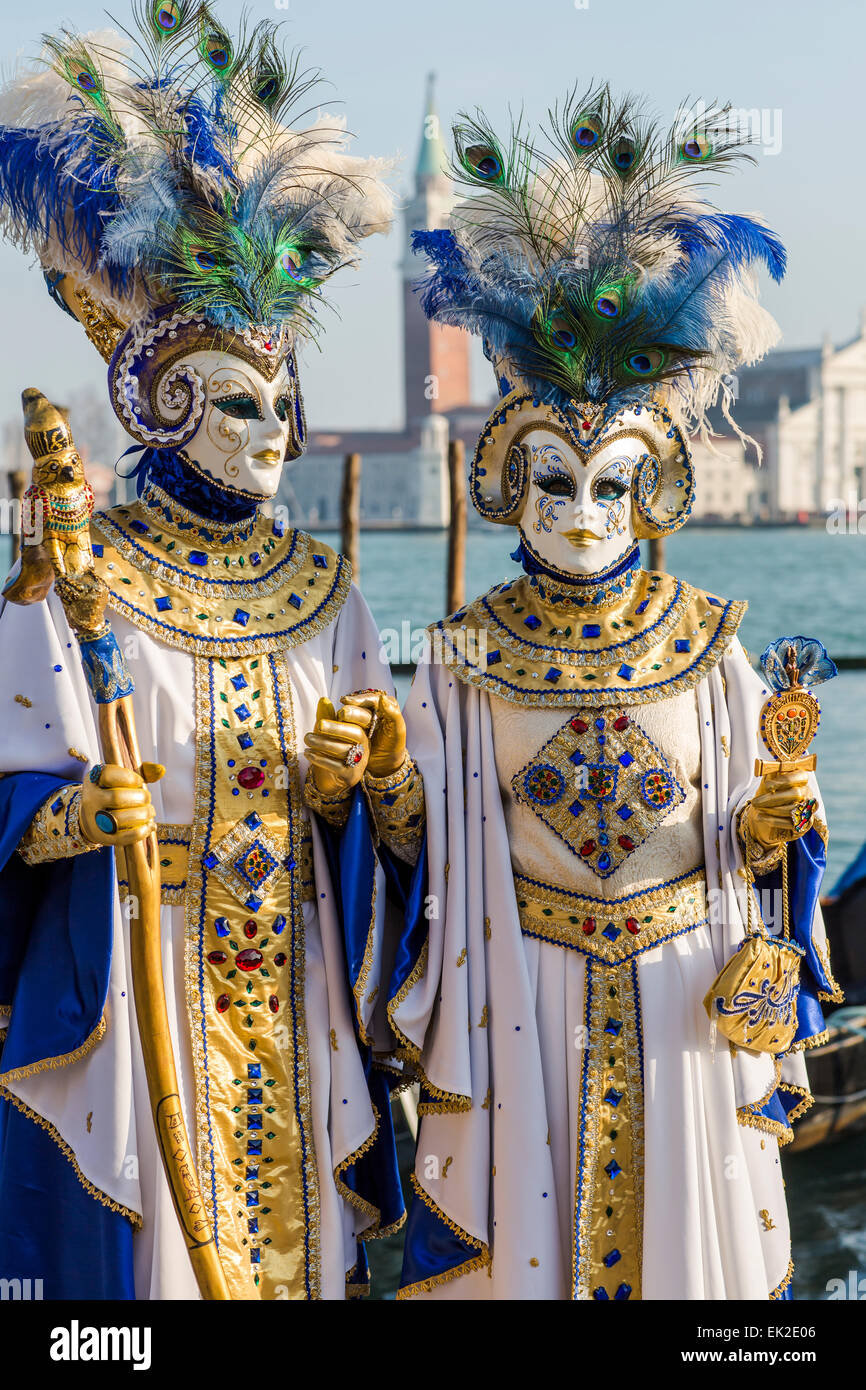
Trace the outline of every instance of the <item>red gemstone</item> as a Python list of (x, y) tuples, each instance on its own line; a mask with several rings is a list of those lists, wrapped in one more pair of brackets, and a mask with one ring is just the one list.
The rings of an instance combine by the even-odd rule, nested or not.
[(596, 846), (596, 842), (589, 838), (580, 848), (579, 854), (585, 858), (595, 852)]
[(287, 958), (285, 953), (280, 952), (275, 955), (274, 960), (274, 964), (277, 966), (281, 966), (285, 964)]
[(265, 780), (265, 775), (261, 768), (250, 765), (240, 770), (238, 774), (237, 779), (240, 786), (247, 790), (255, 790), (262, 786)]
[(249, 939), (253, 939), (257, 936), (258, 928), (256, 922), (250, 918), (244, 925), (244, 934)]
[(240, 970), (247, 972), (257, 969), (263, 963), (263, 955), (258, 949), (246, 949), (237, 953), (235, 957), (235, 963)]
[(230, 1005), (230, 998), (228, 994), (221, 994), (216, 1001), (216, 1008), (221, 1013), (226, 1011)]
[(582, 931), (588, 935), (594, 933), (596, 926), (596, 919), (593, 917), (589, 917), (582, 923)]
[(620, 847), (629, 852), (635, 850), (635, 845), (632, 839), (625, 835), (618, 836), (618, 843)]
[(618, 731), (622, 731), (628, 726), (629, 720), (628, 716), (622, 715), (613, 723), (613, 728)]
[(578, 718), (575, 718), (570, 721), (570, 727), (577, 733), (583, 733), (587, 731), (588, 727), (587, 722)]
[(356, 765), (361, 762), (363, 755), (361, 752), (357, 751), (351, 755), (351, 765)]
[(584, 420), (582, 423), (582, 428), (586, 430), (591, 427), (591, 422)]
[(225, 963), (227, 958), (226, 953), (222, 951), (217, 950), (209, 953), (207, 958), (210, 964), (219, 965)]
[(628, 931), (632, 934), (636, 934), (640, 931), (640, 926), (636, 919), (632, 917), (626, 919), (625, 925)]
[(271, 1012), (275, 1014), (278, 1012), (279, 1006), (279, 1002), (276, 996), (271, 995), (268, 1001), (268, 1005)]

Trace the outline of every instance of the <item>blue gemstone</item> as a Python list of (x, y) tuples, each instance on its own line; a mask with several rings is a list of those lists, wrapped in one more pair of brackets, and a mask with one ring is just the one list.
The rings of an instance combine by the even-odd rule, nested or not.
[(251, 712), (248, 708), (245, 703), (242, 703), (234, 709), (236, 715), (241, 721), (245, 721), (251, 718)]
[(613, 923), (609, 923), (603, 930), (602, 934), (611, 941), (616, 940), (621, 933), (620, 929), (616, 927)]
[(262, 1140), (255, 1140), (249, 1139), (247, 1145), (247, 1154), (250, 1156), (262, 1156)]
[(232, 677), (231, 678), (231, 684), (236, 691), (239, 691), (247, 687), (248, 683), (246, 679), (241, 673)]
[(609, 837), (605, 834), (599, 834), (599, 843), (603, 846), (607, 846), (609, 843)]
[(578, 749), (569, 755), (569, 760), (575, 765), (581, 765), (585, 760), (585, 755)]
[(247, 1114), (247, 1130), (259, 1130), (262, 1128), (263, 1122), (261, 1114)]
[(258, 1218), (250, 1218), (248, 1221), (248, 1234), (257, 1234), (259, 1229), (258, 1224)]
[(604, 730), (605, 726), (605, 722), (604, 718), (597, 718), (595, 721), (595, 727), (599, 730)]
[(575, 800), (568, 808), (571, 814), (576, 817), (581, 815), (585, 809), (582, 803), (578, 800)]
[(228, 919), (224, 917), (219, 917), (215, 919), (214, 927), (217, 933), (220, 937), (227, 937), (230, 933), (230, 925)]
[(130, 528), (140, 534), (144, 535), (148, 533), (149, 529), (148, 525), (140, 520), (134, 518), (130, 523)]
[(635, 669), (626, 664), (624, 664), (619, 668), (618, 675), (625, 680), (630, 681), (634, 675), (634, 670)]
[(188, 558), (189, 562), (197, 566), (205, 566), (208, 562), (208, 556), (206, 552), (194, 551), (190, 551), (188, 554)]
[(606, 741), (606, 735), (597, 735), (597, 741), (600, 746), (604, 745)]
[(261, 557), (259, 552), (252, 552), (249, 557), (250, 562), (251, 566), (256, 567), (261, 563)]
[(248, 1078), (253, 1079), (259, 1079), (261, 1076), (261, 1064), (257, 1063), (251, 1063), (247, 1065)]
[(708, 601), (710, 605), (720, 608), (724, 606), (723, 601), (715, 597), (708, 596)]
[(257, 1191), (251, 1191), (246, 1193), (246, 1205), (249, 1207), (254, 1207), (259, 1205), (259, 1195)]
[(172, 602), (170, 597), (166, 596), (160, 596), (155, 599), (155, 606), (158, 611), (166, 611), (172, 609)]
[(250, 812), (244, 819), (244, 823), (251, 829), (256, 829), (260, 827), (262, 823), (258, 814), (254, 812)]
[(274, 919), (272, 926), (272, 931), (276, 934), (281, 934), (285, 928), (286, 924), (286, 919), (284, 915), (280, 914)]
[(623, 767), (628, 767), (634, 760), (632, 755), (628, 752), (623, 752), (620, 756), (618, 760)]
[(314, 554), (313, 559), (314, 565), (319, 568), (328, 569), (328, 560), (326, 556)]
[(250, 1260), (251, 1264), (259, 1264), (261, 1261), (261, 1252), (259, 1248), (251, 1248), (250, 1253)]
[(584, 624), (582, 627), (582, 638), (596, 638), (600, 636), (601, 632), (601, 627), (597, 624)]
[(677, 639), (674, 644), (676, 653), (690, 652), (690, 639)]
[(92, 550), (95, 557), (100, 558), (103, 556), (104, 550), (104, 545), (97, 543), (92, 543)]
[(636, 615), (640, 615), (644, 613), (649, 604), (649, 599), (645, 599), (638, 604), (635, 610)]
[(253, 1166), (251, 1167), (247, 1167), (245, 1174), (245, 1179), (248, 1181), (254, 1181), (258, 1180), (259, 1174), (259, 1170), (258, 1166)]
[(497, 648), (497, 650), (487, 653), (486, 662), (488, 666), (499, 663), (501, 659), (501, 653)]
[(621, 1283), (618, 1288), (613, 1298), (618, 1301), (623, 1301), (628, 1300), (632, 1291), (631, 1286), (626, 1283)]
[(593, 1299), (597, 1301), (609, 1301), (609, 1296), (607, 1292), (603, 1287), (599, 1286), (593, 1290)]
[(557, 668), (551, 667), (544, 676), (544, 680), (554, 683), (560, 679), (562, 672)]
[(614, 1036), (619, 1036), (623, 1026), (621, 1021), (609, 1017), (606, 1025), (604, 1031)]
[(247, 1093), (247, 1104), (251, 1105), (262, 1104), (262, 1088), (248, 1088)]
[(611, 1180), (615, 1179), (623, 1170), (619, 1164), (612, 1158), (604, 1167), (604, 1170), (608, 1175)]
[(604, 1265), (609, 1268), (619, 1262), (622, 1257), (618, 1249), (612, 1249), (603, 1259)]
[(99, 810), (95, 815), (94, 819), (98, 828), (108, 835), (116, 834), (118, 827), (113, 817), (108, 813)]
[(241, 626), (246, 626), (249, 620), (250, 614), (239, 608), (234, 612), (234, 621)]
[(613, 1088), (610, 1088), (603, 1097), (603, 1100), (615, 1108), (617, 1108), (624, 1094)]
[(285, 524), (280, 520), (274, 520), (272, 529), (274, 536), (281, 539), (285, 533)]
[(610, 869), (612, 862), (610, 854), (605, 851), (599, 857), (597, 864), (598, 869), (602, 872), (606, 872)]
[(289, 596), (288, 603), (297, 610), (302, 606), (303, 601), (301, 597), (294, 593)]
[(534, 615), (531, 614), (524, 619), (524, 625), (534, 631), (541, 626), (541, 619)]
[(237, 735), (239, 747), (245, 751), (253, 746), (253, 738), (247, 733), (245, 732), (238, 736)]
[(245, 905), (251, 912), (258, 912), (262, 905), (263, 901), (251, 893), (245, 901)]
[(216, 867), (219, 862), (219, 857), (212, 851), (210, 851), (202, 857), (202, 863), (205, 868), (212, 869)]
[(62, 798), (58, 797), (52, 804), (50, 808), (52, 813), (56, 815), (62, 810), (64, 804)]
[(628, 805), (624, 804), (617, 809), (617, 814), (621, 820), (626, 821), (632, 816), (633, 812), (631, 808)]

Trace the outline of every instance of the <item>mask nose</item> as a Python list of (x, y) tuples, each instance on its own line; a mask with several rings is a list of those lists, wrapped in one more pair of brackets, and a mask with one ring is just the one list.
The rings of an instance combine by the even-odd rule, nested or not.
[(62, 481), (74, 481), (75, 477), (75, 469), (70, 465), (64, 465), (60, 471), (60, 477)]

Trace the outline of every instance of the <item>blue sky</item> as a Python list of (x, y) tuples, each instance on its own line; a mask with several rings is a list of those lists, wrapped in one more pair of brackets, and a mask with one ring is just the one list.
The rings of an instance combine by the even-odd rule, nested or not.
[[(478, 105), (503, 127), (509, 105), (538, 123), (552, 103), (575, 85), (606, 78), (617, 88), (644, 92), (661, 113), (672, 115), (681, 97), (721, 99), (762, 112), (768, 147), (758, 149), (758, 165), (725, 181), (718, 198), (730, 210), (762, 212), (788, 245), (791, 269), (782, 287), (766, 286), (765, 301), (781, 322), (786, 347), (816, 343), (828, 332), (838, 343), (855, 335), (866, 294), (862, 247), (866, 207), (866, 179), (859, 156), (866, 6), (859, 0), (730, 0), (714, 5), (685, 0), (442, 0), (434, 4), (407, 0), (290, 0), (286, 9), (270, 0), (253, 0), (245, 7), (253, 19), (271, 16), (287, 20), (288, 35), (334, 84), (321, 95), (324, 108), (346, 111), (358, 152), (402, 155), (397, 187), (407, 191), (417, 150), (427, 71), (438, 73), (438, 106), (445, 128), (459, 109)], [(340, 316), (328, 315), (323, 354), (308, 352), (303, 372), (310, 426), (390, 427), (402, 420), (399, 263), (403, 229), (397, 229), (372, 247), (361, 270), (344, 274), (332, 297)], [(17, 252), (0, 248), (0, 302), (3, 312), (0, 421), (17, 415), (20, 389), (34, 384), (58, 399), (80, 385), (103, 380), (103, 365), (75, 325), (50, 304), (38, 275)], [(1, 63), (7, 76), (17, 55), (34, 56), (40, 33), (70, 21), (82, 31), (103, 25), (103, 6), (91, 1), (28, 0), (27, 5), (4, 5)], [(229, 22), (242, 11), (238, 0), (223, 0), (219, 13)], [(123, 19), (128, 0), (108, 0), (107, 8)]]

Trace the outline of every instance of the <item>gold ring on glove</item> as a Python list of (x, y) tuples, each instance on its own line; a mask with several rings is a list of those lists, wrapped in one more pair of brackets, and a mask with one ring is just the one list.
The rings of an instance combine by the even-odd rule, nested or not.
[(102, 764), (97, 763), (90, 769), (89, 776), (90, 782), (98, 786), (104, 769)]
[(351, 768), (356, 766), (362, 761), (364, 754), (364, 745), (356, 743), (349, 747), (345, 757), (345, 762), (346, 766)]
[(101, 810), (95, 813), (94, 819), (97, 826), (104, 834), (111, 835), (116, 835), (118, 832), (118, 825), (114, 816), (110, 813), (106, 811)]
[(816, 798), (808, 798), (797, 803), (791, 810), (791, 816), (795, 829), (798, 833), (807, 830), (813, 821), (818, 804)]

